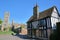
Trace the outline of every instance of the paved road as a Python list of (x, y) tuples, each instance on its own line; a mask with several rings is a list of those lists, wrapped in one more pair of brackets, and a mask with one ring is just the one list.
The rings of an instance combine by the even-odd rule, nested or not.
[(0, 35), (0, 40), (20, 40), (20, 38), (16, 37), (17, 36), (7, 35)]
[(25, 35), (19, 34), (21, 35), (0, 35), (0, 40), (34, 40), (36, 39), (32, 39), (28, 37)]

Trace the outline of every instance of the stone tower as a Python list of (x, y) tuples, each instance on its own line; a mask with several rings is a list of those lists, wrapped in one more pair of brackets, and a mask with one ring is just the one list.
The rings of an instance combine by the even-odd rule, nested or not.
[(8, 27), (9, 17), (9, 12), (5, 12), (4, 17), (4, 26), (7, 27)]
[(3, 31), (5, 27), (7, 30), (9, 23), (9, 12), (5, 12), (4, 15), (4, 20), (2, 25), (2, 29)]

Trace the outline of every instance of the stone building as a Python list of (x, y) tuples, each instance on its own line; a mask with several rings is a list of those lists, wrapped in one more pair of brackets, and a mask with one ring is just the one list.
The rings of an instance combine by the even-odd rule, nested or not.
[(6, 29), (6, 31), (9, 25), (9, 14), (10, 16), (9, 12), (5, 12), (4, 15), (4, 20), (3, 21), (1, 30), (3, 31), (5, 27)]
[(35, 5), (33, 9), (33, 14), (27, 22), (27, 33), (29, 34), (26, 34), (30, 37), (34, 38), (45, 39), (43, 40), (48, 39), (49, 39), (49, 37), (52, 31), (56, 29), (56, 22), (59, 22), (60, 18), (59, 20), (59, 14), (58, 10), (56, 6), (54, 6), (48, 9), (41, 12), (39, 12), (39, 10), (37, 9), (39, 9), (38, 5)]

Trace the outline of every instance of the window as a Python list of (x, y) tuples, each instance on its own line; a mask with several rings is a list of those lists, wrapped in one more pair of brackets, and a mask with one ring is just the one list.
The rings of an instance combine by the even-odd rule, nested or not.
[(47, 27), (48, 27), (52, 26), (50, 24), (50, 18), (47, 18)]
[(56, 29), (56, 24), (53, 24), (53, 25), (52, 29)]
[(31, 23), (28, 23), (28, 28), (31, 28)]
[(30, 29), (31, 27), (31, 22), (30, 24)]
[(46, 26), (46, 22), (44, 18), (43, 20), (40, 20), (40, 25), (42, 26)]

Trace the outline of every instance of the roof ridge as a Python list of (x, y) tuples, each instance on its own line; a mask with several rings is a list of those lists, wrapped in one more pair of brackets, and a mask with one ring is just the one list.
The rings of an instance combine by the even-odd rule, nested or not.
[[(54, 8), (58, 9), (57, 8), (56, 6), (53, 6), (41, 12), (39, 12), (39, 19), (44, 19), (42, 18), (50, 17), (53, 10)], [(33, 21), (35, 20), (32, 15), (29, 20), (28, 21), (28, 22)], [(37, 18), (36, 20), (38, 20)]]
[[(53, 9), (55, 7), (56, 9), (56, 6), (55, 5), (51, 7), (42, 11), (42, 12), (46, 11), (50, 9)], [(41, 13), (40, 11), (39, 13)]]

